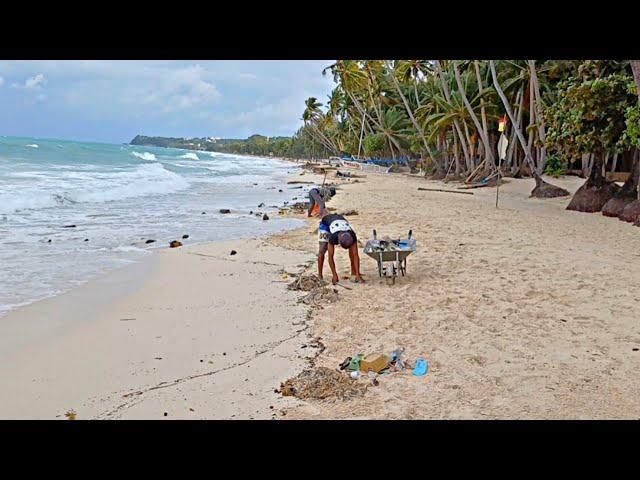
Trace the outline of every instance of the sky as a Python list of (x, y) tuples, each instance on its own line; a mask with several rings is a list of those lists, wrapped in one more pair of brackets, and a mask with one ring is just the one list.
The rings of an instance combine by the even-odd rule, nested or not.
[(290, 136), (300, 127), (305, 98), (313, 96), (324, 104), (334, 84), (331, 75), (323, 76), (321, 70), (334, 62), (330, 60), (192, 61), (0, 61), (0, 135), (51, 138), (114, 143), (127, 143), (137, 134), (152, 136), (244, 138), (256, 133), (268, 136)]

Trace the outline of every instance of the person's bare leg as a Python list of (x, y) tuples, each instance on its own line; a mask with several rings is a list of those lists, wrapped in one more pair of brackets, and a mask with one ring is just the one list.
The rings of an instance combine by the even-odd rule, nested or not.
[(325, 242), (320, 242), (319, 245), (319, 250), (317, 263), (318, 271), (318, 277), (323, 280), (323, 267), (325, 255), (325, 253), (327, 249), (327, 243)]
[(349, 254), (351, 270), (351, 274), (352, 276), (356, 275), (355, 260), (354, 250), (351, 248), (349, 248)]
[(354, 270), (356, 281), (364, 283), (364, 280), (361, 275), (360, 270), (360, 261), (357, 244), (354, 243), (349, 250), (350, 258), (353, 257), (352, 269)]

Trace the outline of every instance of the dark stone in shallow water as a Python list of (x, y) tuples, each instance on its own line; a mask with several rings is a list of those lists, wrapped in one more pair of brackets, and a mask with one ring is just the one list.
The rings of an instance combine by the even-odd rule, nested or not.
[(186, 239), (189, 238), (189, 235), (186, 234), (182, 236), (182, 239)]
[(237, 251), (233, 250), (231, 250), (230, 255), (236, 255), (237, 253)]
[(228, 209), (221, 209), (218, 211), (222, 214), (229, 214), (230, 212), (230, 210)]
[(47, 243), (51, 243), (53, 241), (50, 239), (48, 239)]
[(281, 193), (284, 191), (281, 189), (277, 190)]
[(258, 208), (261, 208), (265, 206), (265, 204), (264, 203), (260, 203), (258, 206)]
[(250, 210), (249, 214), (253, 214), (255, 212), (251, 211)]
[(169, 248), (174, 248), (181, 247), (182, 245), (182, 243), (178, 241), (174, 240), (175, 241), (171, 241), (169, 245), (171, 247)]
[(207, 213), (203, 211), (201, 214), (203, 214), (203, 215)]
[(76, 228), (76, 225), (66, 225), (64, 226), (62, 227), (64, 228)]
[(264, 220), (269, 220), (269, 216), (265, 213), (262, 218)]
[(86, 238), (85, 237), (84, 242), (88, 242), (89, 240), (90, 239)]
[(156, 241), (152, 239), (148, 239), (145, 243), (146, 244), (154, 243)]

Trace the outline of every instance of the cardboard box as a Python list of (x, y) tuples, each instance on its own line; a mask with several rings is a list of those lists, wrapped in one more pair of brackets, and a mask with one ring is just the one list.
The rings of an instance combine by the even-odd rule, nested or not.
[(360, 362), (360, 371), (365, 372), (372, 371), (378, 373), (382, 370), (389, 366), (390, 362), (390, 358), (388, 356), (379, 354), (370, 354), (363, 358)]

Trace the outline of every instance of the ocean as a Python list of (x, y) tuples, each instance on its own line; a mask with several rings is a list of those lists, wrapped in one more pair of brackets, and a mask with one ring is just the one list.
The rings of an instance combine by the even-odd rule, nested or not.
[[(305, 196), (307, 189), (294, 189), (284, 181), (285, 175), (298, 171), (294, 164), (272, 159), (176, 149), (30, 138), (0, 137), (0, 317), (13, 308), (66, 291), (103, 273), (136, 261), (157, 248), (166, 248), (171, 240), (179, 240), (185, 245), (267, 234), (304, 225), (302, 221), (278, 218), (275, 207)], [(271, 219), (265, 222), (256, 212), (268, 213)], [(220, 214), (219, 209), (230, 209), (232, 214)], [(157, 242), (147, 244), (149, 238)]]

